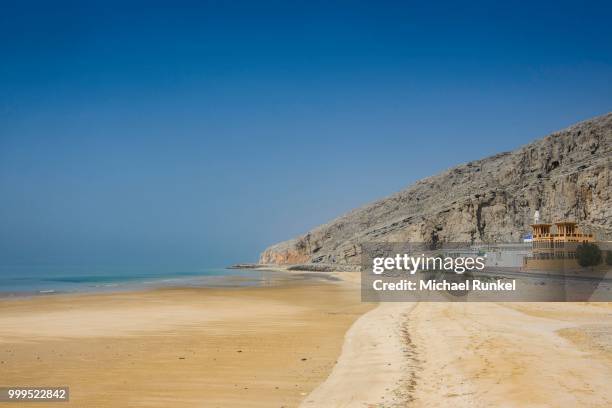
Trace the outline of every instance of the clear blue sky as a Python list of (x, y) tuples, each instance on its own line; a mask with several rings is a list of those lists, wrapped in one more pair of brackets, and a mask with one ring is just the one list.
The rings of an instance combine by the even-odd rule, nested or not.
[(349, 1), (207, 2), (78, 2), (3, 2), (0, 14), (0, 260), (1, 264), (221, 266), (231, 262), (252, 261), (269, 244), (295, 236), (346, 211), (399, 190), (418, 179), (463, 162), (515, 148), (545, 134), (612, 109), (612, 10), (609, 2), (419, 2)]

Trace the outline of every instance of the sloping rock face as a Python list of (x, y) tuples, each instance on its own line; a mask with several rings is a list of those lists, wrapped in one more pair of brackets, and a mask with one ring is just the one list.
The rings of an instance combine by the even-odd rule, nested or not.
[(260, 255), (260, 263), (269, 264), (324, 263), (358, 264), (361, 242), (519, 242), (523, 234), (529, 232), (535, 210), (539, 209), (542, 221), (576, 220), (582, 229), (601, 235), (612, 233), (611, 179), (612, 155), (612, 112), (555, 133), (508, 153), (504, 153), (458, 166), (442, 173), (419, 181), (405, 190), (348, 213), (299, 237), (269, 247)]

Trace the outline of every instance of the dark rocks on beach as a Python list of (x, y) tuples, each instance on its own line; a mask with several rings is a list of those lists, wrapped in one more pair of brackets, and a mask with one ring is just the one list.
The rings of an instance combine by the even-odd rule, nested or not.
[(245, 263), (238, 263), (240, 264), (235, 264), (228, 267), (226, 268), (229, 269), (257, 269), (262, 267), (262, 265), (261, 264)]

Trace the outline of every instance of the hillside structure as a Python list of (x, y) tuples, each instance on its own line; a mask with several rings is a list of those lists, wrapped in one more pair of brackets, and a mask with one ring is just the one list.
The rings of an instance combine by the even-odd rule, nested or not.
[(578, 267), (576, 252), (576, 248), (583, 243), (590, 243), (594, 242), (594, 235), (581, 232), (576, 222), (570, 221), (560, 221), (553, 224), (539, 222), (539, 213), (533, 218), (537, 222), (532, 225), (532, 256), (524, 258), (524, 268), (528, 270), (544, 270), (574, 268)]

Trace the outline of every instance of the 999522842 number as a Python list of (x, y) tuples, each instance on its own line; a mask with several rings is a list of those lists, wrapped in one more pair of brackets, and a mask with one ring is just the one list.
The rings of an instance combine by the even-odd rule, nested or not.
[(0, 387), (0, 402), (25, 401), (45, 400), (46, 401), (68, 401), (69, 395), (68, 387)]

